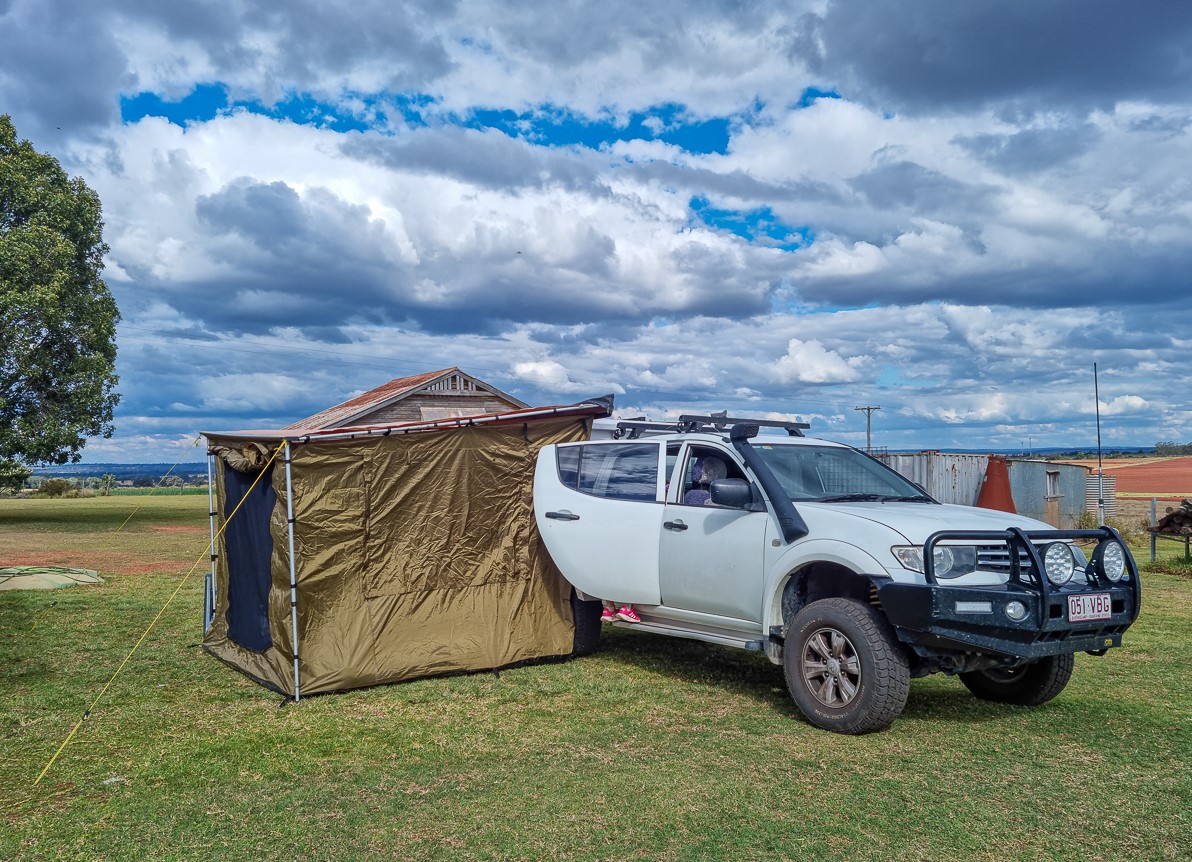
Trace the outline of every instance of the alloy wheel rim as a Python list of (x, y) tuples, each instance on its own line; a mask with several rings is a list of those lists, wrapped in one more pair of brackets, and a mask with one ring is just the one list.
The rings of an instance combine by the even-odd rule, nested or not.
[(802, 673), (807, 688), (818, 701), (828, 707), (838, 708), (849, 704), (859, 692), (861, 677), (861, 668), (856, 649), (847, 636), (837, 629), (825, 626), (815, 631), (805, 642), (801, 658)]

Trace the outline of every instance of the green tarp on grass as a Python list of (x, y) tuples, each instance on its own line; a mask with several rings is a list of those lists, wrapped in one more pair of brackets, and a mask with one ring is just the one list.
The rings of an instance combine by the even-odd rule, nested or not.
[(21, 589), (34, 590), (57, 589), (82, 584), (92, 584), (103, 583), (96, 571), (87, 569), (56, 566), (15, 566), (0, 568), (0, 591)]

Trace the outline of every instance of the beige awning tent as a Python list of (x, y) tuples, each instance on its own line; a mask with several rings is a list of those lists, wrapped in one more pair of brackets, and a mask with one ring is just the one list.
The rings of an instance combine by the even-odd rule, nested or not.
[(204, 649), (270, 688), (295, 697), (453, 672), (496, 668), (523, 660), (571, 653), (574, 634), (569, 587), (555, 568), (537, 533), (531, 497), (536, 454), (546, 444), (586, 439), (592, 418), (608, 414), (609, 402), (600, 399), (572, 406), (530, 409), (452, 420), (316, 432), (280, 431), (206, 433), (213, 481), (212, 534), (218, 536), (208, 579)]

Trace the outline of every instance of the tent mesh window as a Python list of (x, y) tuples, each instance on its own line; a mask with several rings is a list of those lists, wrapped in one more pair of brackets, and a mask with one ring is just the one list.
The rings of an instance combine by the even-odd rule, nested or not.
[(268, 473), (250, 490), (257, 474), (237, 470), (225, 464), (225, 520), (244, 501), (240, 509), (225, 527), (226, 562), (228, 567), (227, 614), (228, 638), (252, 652), (263, 652), (272, 645), (268, 617), (268, 596), (271, 584), (272, 537), (270, 531), (270, 518), (277, 498)]

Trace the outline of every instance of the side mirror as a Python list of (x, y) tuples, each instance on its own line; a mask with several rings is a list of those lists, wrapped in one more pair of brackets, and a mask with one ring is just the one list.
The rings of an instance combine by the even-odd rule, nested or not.
[(711, 503), (715, 505), (739, 509), (747, 508), (752, 502), (752, 490), (748, 482), (742, 479), (732, 478), (713, 480), (709, 488)]

